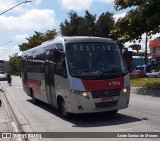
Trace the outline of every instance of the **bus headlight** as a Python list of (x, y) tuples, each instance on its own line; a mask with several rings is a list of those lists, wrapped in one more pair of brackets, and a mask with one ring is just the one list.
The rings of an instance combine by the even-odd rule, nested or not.
[(75, 90), (71, 90), (72, 93), (80, 95), (84, 97), (89, 98), (87, 92)]
[(86, 92), (82, 92), (82, 96), (87, 97), (88, 97), (87, 93)]
[(123, 91), (125, 94), (127, 92), (127, 88), (124, 88)]

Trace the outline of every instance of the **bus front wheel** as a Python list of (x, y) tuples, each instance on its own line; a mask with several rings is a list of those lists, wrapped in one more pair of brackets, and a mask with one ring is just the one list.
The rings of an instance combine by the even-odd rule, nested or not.
[(110, 116), (115, 116), (117, 114), (118, 110), (112, 110), (114, 111), (109, 111), (108, 114)]
[(71, 116), (70, 115), (67, 111), (66, 105), (65, 101), (61, 98), (59, 102), (59, 105), (58, 106), (62, 116), (64, 116), (62, 117), (67, 119)]

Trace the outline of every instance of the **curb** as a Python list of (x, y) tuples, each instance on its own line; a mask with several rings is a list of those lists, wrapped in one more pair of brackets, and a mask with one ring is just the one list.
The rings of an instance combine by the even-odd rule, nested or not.
[[(1, 98), (0, 101), (0, 108), (2, 104)], [(0, 84), (0, 93), (2, 90), (2, 88)]]
[(130, 86), (131, 90), (135, 90), (141, 88), (145, 88), (141, 86), (131, 86), (131, 88)]
[(149, 87), (137, 86), (131, 86), (131, 90), (143, 89), (150, 90), (160, 90), (160, 88), (152, 87), (153, 86)]
[[(20, 132), (33, 132), (33, 131), (30, 125), (25, 117), (21, 111), (18, 107), (16, 103), (12, 100), (11, 99), (13, 98), (9, 98), (10, 96), (9, 97), (10, 93), (9, 95), (10, 92), (6, 89), (2, 89), (4, 90), (4, 94), (7, 101), (10, 109), (12, 113), (12, 114), (14, 117), (15, 121), (18, 126), (19, 133)], [(39, 141), (38, 139), (32, 138), (30, 139), (25, 139), (28, 141)]]

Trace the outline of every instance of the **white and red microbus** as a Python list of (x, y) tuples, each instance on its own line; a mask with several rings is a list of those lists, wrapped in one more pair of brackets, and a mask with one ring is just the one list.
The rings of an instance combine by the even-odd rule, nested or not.
[(27, 95), (31, 96), (34, 102), (40, 100), (51, 105), (56, 108), (60, 109), (61, 112), (64, 117), (68, 117), (69, 113), (84, 113), (103, 112), (107, 111), (114, 115), (119, 109), (127, 108), (129, 103), (130, 93), (130, 80), (128, 72), (125, 66), (118, 46), (116, 42), (110, 39), (97, 37), (80, 37), (57, 37), (56, 39), (46, 42), (39, 46), (31, 49), (24, 52), (22, 56), (22, 75), (23, 87)]

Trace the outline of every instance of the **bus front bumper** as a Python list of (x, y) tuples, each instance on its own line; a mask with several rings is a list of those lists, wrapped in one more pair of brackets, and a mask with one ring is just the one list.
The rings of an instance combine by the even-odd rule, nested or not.
[(108, 98), (109, 97), (97, 98), (93, 98), (92, 94), (90, 93), (88, 93), (88, 98), (80, 96), (81, 95), (72, 94), (70, 98), (71, 98), (71, 102), (68, 103), (68, 112), (73, 113), (93, 113), (104, 112), (116, 110), (127, 108), (129, 104), (130, 94), (130, 90), (128, 87), (128, 91), (125, 93), (121, 90), (120, 94), (119, 96), (115, 96)]

